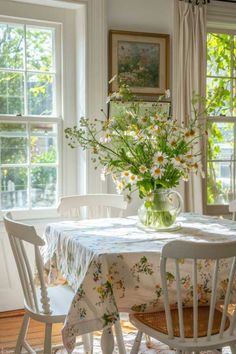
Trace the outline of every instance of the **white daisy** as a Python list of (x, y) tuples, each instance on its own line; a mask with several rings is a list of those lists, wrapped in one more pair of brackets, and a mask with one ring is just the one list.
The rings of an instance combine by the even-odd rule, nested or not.
[(129, 178), (129, 182), (132, 184), (134, 184), (137, 180), (137, 176), (132, 174), (130, 174)]
[(155, 178), (157, 179), (158, 178), (162, 177), (163, 173), (163, 171), (160, 167), (154, 166), (151, 170), (151, 175)]
[(179, 156), (175, 156), (172, 160), (172, 162), (175, 164), (173, 165), (179, 166), (183, 166), (185, 162), (185, 161), (182, 155), (177, 155)]
[(139, 167), (139, 169), (140, 173), (144, 174), (147, 170), (146, 166), (142, 165)]
[(122, 177), (126, 178), (130, 177), (130, 173), (131, 175), (130, 171), (126, 170), (122, 172), (121, 175)]
[(154, 156), (153, 160), (155, 164), (164, 165), (167, 161), (167, 157), (164, 153), (158, 152), (154, 155)]

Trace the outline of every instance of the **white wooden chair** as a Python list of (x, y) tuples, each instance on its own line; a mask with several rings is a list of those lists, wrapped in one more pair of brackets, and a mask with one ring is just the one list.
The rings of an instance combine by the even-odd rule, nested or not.
[(123, 195), (111, 194), (89, 194), (85, 195), (77, 195), (73, 196), (61, 197), (58, 208), (57, 210), (61, 216), (65, 217), (82, 218), (81, 207), (87, 207), (87, 218), (92, 218), (111, 217), (113, 212), (117, 211), (117, 216), (122, 217), (124, 211), (127, 207), (127, 203), (124, 199)]
[(229, 205), (229, 212), (230, 212), (234, 213), (232, 215), (232, 220), (235, 221), (236, 221), (236, 200), (234, 200), (230, 202)]
[[(86, 218), (98, 218), (109, 217), (113, 216), (112, 213), (116, 212), (116, 216), (121, 217), (123, 216), (123, 212), (127, 207), (127, 203), (124, 199), (124, 195), (112, 194), (88, 194), (84, 195), (78, 195), (63, 197), (61, 197), (57, 210), (60, 216), (68, 218), (83, 218), (82, 209), (83, 207), (87, 207)], [(119, 354), (126, 354), (120, 322), (116, 322), (115, 326), (115, 331), (117, 343), (119, 350)], [(121, 314), (120, 316), (126, 318), (125, 314)]]
[[(25, 312), (20, 332), (18, 338), (15, 350), (15, 354), (20, 354), (23, 348), (29, 353), (36, 353), (26, 340), (26, 336), (29, 322), (29, 318), (37, 321), (45, 323), (45, 336), (43, 354), (52, 354), (52, 344), (51, 340), (52, 332), (52, 325), (56, 323), (64, 323), (67, 314), (71, 303), (74, 296), (73, 292), (69, 286), (63, 286), (47, 287), (45, 284), (43, 267), (43, 263), (40, 252), (39, 247), (44, 245), (44, 241), (38, 236), (34, 227), (13, 220), (10, 211), (4, 217), (5, 226), (9, 239), (10, 243), (16, 263), (23, 291)], [(36, 267), (38, 274), (40, 287), (36, 289), (29, 259), (24, 248), (24, 242), (29, 243), (34, 247)], [(89, 352), (92, 350), (89, 336), (83, 336), (83, 341), (76, 344), (84, 344), (84, 351)], [(55, 350), (63, 346), (54, 346)]]
[[(162, 281), (163, 295), (165, 311), (150, 313), (141, 313), (129, 315), (131, 323), (139, 329), (131, 354), (137, 353), (139, 348), (143, 332), (154, 338), (166, 344), (171, 348), (175, 348), (178, 353), (196, 353), (209, 350), (215, 351), (226, 346), (230, 346), (232, 354), (236, 354), (236, 335), (235, 331), (236, 323), (236, 311), (230, 314), (228, 311), (234, 284), (234, 278), (236, 270), (236, 242), (220, 243), (197, 243), (177, 240), (168, 243), (163, 247), (160, 268)], [(214, 260), (214, 264), (212, 274), (212, 290), (209, 306), (200, 306), (198, 303), (198, 290), (197, 279), (198, 275), (197, 264), (197, 259), (209, 259)], [(180, 264), (179, 259), (192, 259), (192, 272), (193, 304), (192, 308), (183, 308), (182, 301), (182, 286), (180, 276)], [(224, 302), (219, 310), (216, 300), (219, 276), (219, 260), (233, 257), (232, 264), (229, 274), (226, 293)], [(169, 298), (169, 291), (167, 283), (166, 270), (167, 259), (173, 259), (175, 263), (176, 279), (176, 298), (177, 308), (170, 307)]]

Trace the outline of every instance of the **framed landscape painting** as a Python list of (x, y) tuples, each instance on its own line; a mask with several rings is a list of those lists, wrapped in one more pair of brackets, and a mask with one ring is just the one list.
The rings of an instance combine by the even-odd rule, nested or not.
[(117, 76), (110, 84), (110, 91), (113, 92), (118, 90), (118, 79), (128, 84), (130, 87), (133, 93), (140, 95), (157, 95), (164, 94), (169, 87), (169, 35), (165, 34), (142, 33), (138, 32), (116, 31), (112, 30), (109, 34), (109, 74), (110, 78)]

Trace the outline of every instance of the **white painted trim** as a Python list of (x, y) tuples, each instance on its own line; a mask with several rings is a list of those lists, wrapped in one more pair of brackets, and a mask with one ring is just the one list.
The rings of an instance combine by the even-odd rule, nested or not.
[[(88, 0), (47, 0), (40, 0), (41, 4), (41, 5), (46, 6), (62, 8), (73, 9), (78, 9), (82, 6), (88, 2)], [(18, 2), (31, 4), (35, 4), (35, 0), (11, 0), (9, 1)]]

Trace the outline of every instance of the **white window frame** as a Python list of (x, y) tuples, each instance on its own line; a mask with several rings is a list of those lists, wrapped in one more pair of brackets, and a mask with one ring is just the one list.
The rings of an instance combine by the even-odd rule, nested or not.
[[(234, 123), (234, 136), (235, 140), (234, 147), (234, 151), (233, 170), (233, 188), (234, 200), (236, 197), (236, 116), (207, 116), (207, 123), (214, 123), (214, 122), (218, 123), (223, 122), (227, 123), (228, 122)], [(205, 198), (204, 203), (204, 213), (211, 215), (225, 215), (229, 213), (228, 204), (211, 204), (213, 205), (207, 203), (207, 177), (204, 182), (204, 188), (205, 192), (204, 194)], [(219, 26), (216, 27), (207, 27), (207, 33), (229, 34), (236, 35), (236, 29), (231, 29)], [(206, 156), (205, 163), (205, 171), (207, 171), (208, 155), (207, 157), (208, 151), (208, 140), (206, 143), (205, 152)], [(233, 68), (231, 68), (231, 73), (230, 77), (223, 76), (219, 76), (219, 77), (219, 78), (236, 80), (236, 76), (233, 76)], [(229, 160), (223, 160), (217, 159), (219, 160), (212, 160), (212, 162), (229, 162)], [(231, 89), (231, 100), (233, 99), (232, 94), (233, 94)], [(211, 76), (206, 75), (206, 79)], [(234, 59), (234, 63), (236, 63), (236, 59)], [(218, 77), (218, 76), (214, 76), (213, 77)]]
[[(107, 109), (106, 102), (108, 82), (107, 67), (107, 32), (108, 28), (107, 23), (107, 0), (41, 0), (38, 6), (34, 0), (0, 0), (0, 14), (7, 16), (37, 19), (43, 21), (62, 23), (62, 44), (63, 48), (62, 61), (62, 70), (63, 74), (62, 91), (63, 112), (61, 132), (61, 142), (60, 151), (62, 159), (61, 162), (61, 195), (68, 195), (84, 193), (106, 193), (109, 188), (107, 182), (102, 182), (100, 176), (100, 171), (94, 169), (94, 164), (92, 164), (88, 152), (85, 153), (79, 149), (72, 149), (68, 147), (67, 142), (64, 136), (64, 128), (78, 124), (80, 116), (86, 116), (92, 118), (104, 118), (99, 109)], [(28, 213), (14, 213), (14, 217), (18, 218), (48, 218), (58, 216), (56, 210), (48, 211), (43, 210), (32, 215)], [(73, 18), (69, 14), (73, 12)]]
[[(27, 125), (30, 123), (53, 123), (57, 125), (57, 142), (56, 146), (57, 152), (57, 160), (55, 164), (53, 164), (57, 169), (57, 185), (56, 183), (57, 200), (62, 193), (62, 151), (61, 147), (62, 143), (63, 111), (62, 76), (62, 64), (61, 60), (62, 54), (62, 24), (56, 22), (37, 20), (25, 19), (8, 16), (0, 16), (0, 23), (7, 23), (27, 25), (31, 26), (54, 29), (55, 33), (55, 42), (54, 63), (55, 85), (54, 95), (56, 92), (55, 107), (55, 115), (47, 116), (32, 116), (23, 114), (19, 116), (7, 114), (5, 115), (0, 115), (0, 122), (15, 123), (26, 123)], [(40, 213), (40, 218), (49, 216), (53, 217), (56, 216), (56, 207), (48, 207), (32, 208), (30, 205), (29, 208), (13, 209), (19, 218), (29, 217), (30, 218), (36, 218)], [(13, 164), (14, 167), (22, 167), (26, 166), (28, 168), (32, 165), (30, 161), (27, 162), (29, 163), (22, 165)], [(7, 210), (0, 210), (0, 219), (6, 211)], [(11, 72), (18, 72), (23, 70), (10, 69)], [(45, 166), (51, 167), (51, 164), (45, 164)], [(29, 187), (30, 181), (28, 181), (28, 189)], [(27, 135), (29, 131), (27, 127)], [(3, 73), (6, 70), (2, 69)], [(26, 69), (24, 68), (24, 73)]]

